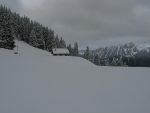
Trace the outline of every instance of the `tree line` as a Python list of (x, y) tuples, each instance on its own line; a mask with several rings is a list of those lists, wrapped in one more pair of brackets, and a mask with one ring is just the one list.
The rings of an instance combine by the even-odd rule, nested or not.
[(0, 8), (0, 48), (11, 49), (13, 49), (15, 46), (15, 39), (17, 39), (25, 42), (29, 44), (34, 47), (45, 50), (51, 52), (52, 48), (68, 48), (71, 54), (71, 55), (78, 56), (78, 44), (76, 41), (73, 48), (71, 45), (70, 43), (67, 47), (65, 40), (64, 42), (63, 38), (54, 33), (54, 30), (51, 29), (46, 26), (44, 26), (41, 24), (37, 22), (32, 20), (29, 18), (25, 16), (22, 17), (18, 14), (13, 12), (5, 6), (1, 5)]
[(145, 48), (141, 50), (139, 50), (132, 42), (127, 44), (122, 45), (109, 47), (101, 48), (94, 50), (90, 50), (88, 46), (87, 47), (83, 54), (80, 56), (88, 60), (97, 65), (106, 66), (122, 66), (139, 67), (150, 67), (150, 48)]

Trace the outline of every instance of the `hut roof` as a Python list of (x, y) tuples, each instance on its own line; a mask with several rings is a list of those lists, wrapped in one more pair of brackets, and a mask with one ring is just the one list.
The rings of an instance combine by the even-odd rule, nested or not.
[(52, 49), (53, 54), (70, 54), (68, 49), (66, 48), (56, 48)]

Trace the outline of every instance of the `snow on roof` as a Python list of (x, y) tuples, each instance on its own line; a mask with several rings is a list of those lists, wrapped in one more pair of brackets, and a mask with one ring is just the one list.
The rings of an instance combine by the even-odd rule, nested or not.
[(66, 48), (54, 48), (53, 50), (52, 48), (53, 54), (70, 54), (68, 49)]

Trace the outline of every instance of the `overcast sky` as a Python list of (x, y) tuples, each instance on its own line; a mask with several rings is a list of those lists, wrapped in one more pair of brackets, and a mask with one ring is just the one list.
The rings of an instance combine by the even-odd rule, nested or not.
[(15, 11), (23, 15), (26, 15), (35, 20), (55, 30), (58, 35), (63, 37), (67, 43), (72, 43), (76, 41), (78, 42), (80, 46), (84, 46), (89, 45), (92, 47), (106, 46), (111, 44), (115, 45), (115, 44), (133, 41), (134, 42), (142, 42), (140, 43), (149, 42), (150, 44), (150, 0), (0, 0), (0, 2), (5, 4)]

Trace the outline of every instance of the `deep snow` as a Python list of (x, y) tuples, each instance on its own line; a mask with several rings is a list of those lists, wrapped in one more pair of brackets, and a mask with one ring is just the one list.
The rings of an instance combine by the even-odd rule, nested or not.
[(83, 59), (82, 58), (61, 56), (53, 56), (49, 53), (32, 47), (22, 42), (17, 41), (17, 45), (19, 46), (19, 54), (14, 54), (14, 51), (0, 49), (0, 113), (150, 113), (150, 68), (139, 68), (117, 67), (98, 67)]

